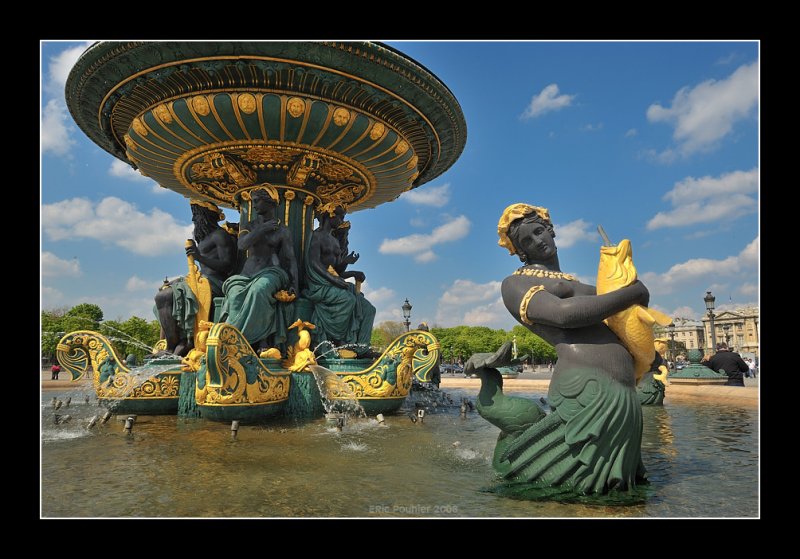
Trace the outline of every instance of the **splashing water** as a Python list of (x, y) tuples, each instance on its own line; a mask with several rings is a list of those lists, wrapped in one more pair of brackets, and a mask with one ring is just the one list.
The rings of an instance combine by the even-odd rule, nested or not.
[[(334, 346), (334, 344), (328, 340), (324, 340), (315, 347), (313, 351), (317, 359), (321, 359), (332, 352), (335, 358), (339, 357), (338, 351), (342, 349), (357, 349), (372, 348), (368, 344), (354, 343), (345, 344), (338, 346)], [(329, 345), (331, 349), (318, 355), (317, 351), (322, 345)]]
[[(309, 365), (308, 367), (314, 375), (321, 397), (322, 404), (326, 414), (335, 413), (343, 413), (349, 416), (360, 417), (366, 417), (366, 413), (363, 408), (359, 403), (355, 394), (349, 384), (344, 382), (332, 371), (324, 367), (317, 365)], [(336, 398), (332, 397), (332, 392), (337, 394)]]

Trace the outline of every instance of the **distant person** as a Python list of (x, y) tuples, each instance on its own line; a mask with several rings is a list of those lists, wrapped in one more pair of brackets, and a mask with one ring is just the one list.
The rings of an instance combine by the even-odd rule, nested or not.
[(743, 373), (749, 372), (749, 367), (743, 360), (739, 354), (729, 350), (725, 342), (717, 344), (717, 352), (709, 361), (708, 366), (713, 370), (720, 372), (724, 371), (728, 378), (727, 386), (740, 386), (744, 387)]
[(60, 366), (58, 364), (54, 364), (51, 368), (51, 380), (58, 380), (59, 374), (61, 370)]
[(752, 378), (756, 378), (756, 366), (754, 361), (752, 358), (748, 358), (748, 364), (750, 375)]

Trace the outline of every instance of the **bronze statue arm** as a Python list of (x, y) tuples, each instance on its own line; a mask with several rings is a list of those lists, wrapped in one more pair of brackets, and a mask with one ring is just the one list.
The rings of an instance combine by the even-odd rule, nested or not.
[(352, 270), (350, 271), (346, 271), (339, 273), (340, 278), (346, 279), (351, 277), (355, 279), (360, 282), (365, 282), (365, 274), (360, 271)]
[(295, 293), (299, 293), (297, 262), (290, 233), (288, 228), (284, 228), (281, 235), (281, 242), (279, 252), (279, 259), (281, 267), (288, 273), (290, 281), (291, 287)]
[(260, 240), (264, 234), (276, 231), (279, 227), (279, 221), (276, 219), (272, 219), (265, 222), (261, 222), (256, 224), (250, 223), (248, 228), (239, 230), (242, 231), (248, 231), (239, 236), (237, 245), (239, 250), (247, 250)]
[(327, 269), (322, 265), (321, 258), (321, 254), (319, 240), (314, 238), (314, 234), (312, 236), (307, 257), (310, 265), (317, 274), (327, 279), (331, 284), (343, 289), (347, 289), (347, 282), (340, 278), (329, 273)]
[[(511, 314), (527, 324), (538, 324), (562, 328), (581, 328), (596, 324), (616, 313), (622, 311), (635, 304), (647, 305), (649, 301), (649, 293), (644, 285), (638, 280), (631, 285), (603, 295), (579, 295), (562, 299), (543, 289), (538, 289), (526, 281), (519, 281), (518, 276), (512, 276), (503, 281), (502, 290), (504, 303)], [(520, 315), (524, 310), (524, 316)]]
[(228, 234), (223, 232), (224, 238), (215, 234), (212, 238), (214, 245), (216, 257), (201, 254), (197, 246), (194, 242), (186, 249), (187, 256), (193, 256), (201, 265), (222, 274), (230, 274), (235, 264), (236, 258), (236, 246), (232, 239)]

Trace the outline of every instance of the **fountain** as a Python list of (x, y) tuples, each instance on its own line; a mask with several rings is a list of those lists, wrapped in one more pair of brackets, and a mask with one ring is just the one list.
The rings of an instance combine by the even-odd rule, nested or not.
[[(414, 378), (425, 383), (438, 362), (439, 344), (428, 331), (411, 331), (396, 338), (380, 356), (370, 355), (368, 344), (375, 310), (359, 291), (364, 273), (347, 269), (359, 257), (348, 249), (346, 214), (384, 204), (440, 175), (456, 161), (465, 146), (466, 127), (458, 102), (444, 85), (425, 68), (394, 50), (376, 43), (183, 43), (97, 42), (86, 50), (72, 69), (66, 85), (67, 106), (79, 127), (99, 146), (165, 187), (190, 199), (196, 237), (186, 243), (188, 275), (165, 283), (155, 297), (164, 336), (155, 349), (179, 355), (150, 361), (143, 367), (133, 367), (115, 354), (109, 339), (90, 331), (68, 332), (58, 345), (57, 358), (75, 379), (91, 374), (97, 397), (120, 413), (156, 414), (173, 413), (222, 421), (262, 421), (281, 416), (312, 418), (324, 413), (311, 365), (324, 367), (346, 384), (367, 413), (392, 413), (401, 407)], [(239, 223), (218, 225), (224, 218), (221, 206), (239, 211)], [(345, 392), (333, 389), (326, 401), (347, 399)], [(334, 347), (323, 354), (310, 349), (314, 347)]]
[[(757, 411), (729, 405), (639, 406), (632, 365), (624, 382), (588, 372), (574, 384), (560, 362), (548, 395), (526, 391), (504, 399), (500, 368), (510, 361), (510, 349), (472, 358), (468, 367), (482, 376), (482, 393), (413, 391), (416, 382), (427, 383), (439, 357), (439, 342), (426, 330), (414, 330), (397, 337), (379, 357), (366, 352), (356, 327), (346, 340), (325, 308), (338, 306), (307, 285), (315, 217), (341, 235), (343, 212), (372, 208), (434, 178), (455, 162), (464, 146), (465, 124), (457, 103), (448, 89), (425, 69), (395, 51), (374, 43), (128, 43), (93, 44), (73, 69), (66, 89), (69, 107), (77, 123), (98, 145), (173, 191), (192, 199), (193, 213), (220, 216), (219, 205), (241, 213), (234, 244), (247, 235), (245, 224), (267, 227), (291, 240), (296, 269), (271, 296), (270, 313), (281, 326), (259, 339), (247, 338), (248, 320), (240, 327), (222, 319), (238, 314), (203, 274), (202, 241), (189, 257), (186, 284), (198, 308), (182, 333), (191, 343), (175, 356), (158, 353), (142, 367), (128, 366), (106, 337), (91, 331), (67, 332), (58, 347), (58, 361), (77, 379), (88, 375), (102, 410), (74, 396), (65, 422), (60, 395), (42, 403), (42, 511), (45, 516), (201, 516), (728, 516), (757, 516)], [(568, 422), (569, 442), (558, 420), (604, 390), (621, 403), (614, 415), (601, 405), (583, 426), (597, 441), (578, 449), (581, 430)], [(343, 253), (330, 275), (354, 278), (347, 288), (353, 313), (370, 314)], [(513, 278), (541, 280), (565, 298), (575, 279), (554, 269), (552, 274), (520, 273)], [(520, 292), (520, 322), (532, 328), (541, 290)], [(596, 499), (613, 484), (620, 489), (637, 484), (632, 499)], [(622, 465), (610, 475), (601, 464), (622, 442)], [(101, 469), (63, 468), (77, 457)], [(602, 297), (613, 298), (637, 288), (617, 285)], [(153, 350), (173, 351), (176, 341), (165, 336)], [(647, 465), (650, 485), (641, 485), (640, 464)], [(350, 421), (337, 414), (377, 416)], [(174, 293), (185, 288), (167, 281)], [(529, 504), (545, 495), (554, 500)], [(475, 419), (474, 410), (490, 421)]]

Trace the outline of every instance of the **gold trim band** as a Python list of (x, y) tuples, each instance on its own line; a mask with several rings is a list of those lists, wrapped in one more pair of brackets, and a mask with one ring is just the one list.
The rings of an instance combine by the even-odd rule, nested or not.
[(545, 289), (543, 285), (537, 285), (532, 287), (526, 292), (521, 301), (519, 309), (520, 320), (525, 324), (530, 325), (534, 324), (527, 316), (527, 309), (530, 302), (533, 296), (537, 293)]

